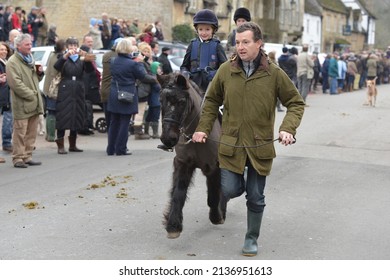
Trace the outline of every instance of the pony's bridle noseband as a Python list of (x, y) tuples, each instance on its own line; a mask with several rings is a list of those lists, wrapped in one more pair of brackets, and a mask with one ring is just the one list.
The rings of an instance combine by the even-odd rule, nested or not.
[(167, 122), (177, 124), (179, 126), (181, 125), (181, 121), (176, 120), (172, 118), (163, 118), (162, 122)]

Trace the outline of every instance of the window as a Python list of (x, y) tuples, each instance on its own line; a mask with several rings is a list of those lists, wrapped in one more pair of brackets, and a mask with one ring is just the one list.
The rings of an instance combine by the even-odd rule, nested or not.
[(306, 25), (307, 29), (306, 27), (306, 33), (308, 33), (309, 35), (310, 31), (309, 33), (310, 29), (309, 31), (310, 27), (310, 21), (311, 20), (307, 19)]
[(264, 11), (266, 12), (265, 17), (265, 18), (270, 19), (275, 19), (275, 0), (270, 0), (268, 1), (264, 1)]
[(331, 18), (329, 14), (325, 17), (324, 18), (325, 27), (326, 31), (330, 31), (331, 29)]
[(316, 33), (319, 34), (320, 34), (320, 23), (317, 19)]
[(299, 19), (301, 18), (300, 13), (300, 0), (295, 0), (295, 5), (293, 6), (294, 10), (292, 11), (293, 15), (293, 20), (292, 24), (296, 26), (299, 26)]
[(194, 14), (197, 10), (197, 5), (196, 0), (188, 0), (188, 2), (186, 12), (194, 12)]

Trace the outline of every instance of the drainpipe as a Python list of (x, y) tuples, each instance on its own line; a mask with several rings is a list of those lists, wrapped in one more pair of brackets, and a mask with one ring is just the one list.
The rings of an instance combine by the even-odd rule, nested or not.
[(323, 40), (323, 16), (321, 13), (320, 20), (321, 24), (320, 39), (320, 52), (325, 52), (325, 48)]

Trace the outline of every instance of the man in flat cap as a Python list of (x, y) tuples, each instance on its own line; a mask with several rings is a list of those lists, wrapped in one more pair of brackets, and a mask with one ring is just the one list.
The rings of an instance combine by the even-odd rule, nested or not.
[(170, 62), (168, 58), (169, 53), (170, 55), (171, 49), (168, 47), (164, 47), (162, 48), (162, 52), (160, 55), (157, 61), (161, 63), (161, 68), (164, 76), (165, 75), (173, 72), (173, 70), (171, 66)]

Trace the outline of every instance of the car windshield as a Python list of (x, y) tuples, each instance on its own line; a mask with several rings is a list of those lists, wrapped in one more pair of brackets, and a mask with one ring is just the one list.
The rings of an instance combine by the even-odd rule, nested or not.
[(42, 50), (38, 51), (32, 51), (32, 55), (33, 55), (35, 61), (42, 61), (46, 52), (45, 50)]
[(172, 47), (171, 52), (172, 55), (175, 56), (184, 57), (186, 53), (186, 49), (182, 48)]
[(103, 68), (102, 62), (103, 54), (105, 53), (96, 53), (96, 59), (95, 63), (96, 61), (96, 66), (99, 68)]
[(183, 57), (172, 57), (171, 56), (170, 61), (179, 67), (182, 65), (183, 61)]
[(159, 50), (161, 54), (161, 52), (163, 47), (167, 47), (171, 49), (171, 55), (177, 57), (183, 57), (183, 59), (186, 53), (187, 47), (187, 46), (180, 43), (174, 43), (159, 41)]

